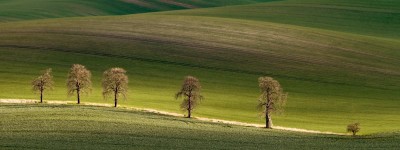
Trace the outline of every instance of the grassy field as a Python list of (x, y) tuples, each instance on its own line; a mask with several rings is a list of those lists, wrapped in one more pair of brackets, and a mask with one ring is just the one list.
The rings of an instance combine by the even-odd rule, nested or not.
[(125, 109), (120, 109), (100, 107), (68, 105), (42, 105), (34, 104), (26, 105), (0, 104), (1, 125), (0, 132), (0, 149), (156, 149), (160, 148), (165, 149), (298, 149), (299, 147), (317, 149), (395, 149), (399, 147), (400, 138), (399, 133), (389, 133), (355, 137), (299, 133), (265, 129), (204, 122), (183, 118), (179, 118), (134, 111)]
[(362, 134), (397, 130), (400, 122), (398, 97), (399, 71), (399, 41), (393, 39), (370, 37), (339, 32), (264, 22), (230, 19), (187, 16), (154, 15), (131, 15), (133, 16), (80, 18), (72, 19), (58, 19), (9, 23), (0, 24), (0, 45), (1, 87), (0, 98), (38, 98), (30, 90), (29, 82), (44, 68), (51, 67), (55, 70), (56, 89), (47, 95), (45, 99), (74, 100), (66, 97), (65, 82), (68, 69), (73, 63), (82, 63), (93, 71), (94, 90), (89, 97), (84, 97), (82, 101), (99, 102), (110, 102), (102, 99), (100, 85), (102, 70), (116, 66), (126, 68), (131, 79), (129, 97), (121, 104), (153, 108), (180, 113), (178, 107), (179, 101), (174, 100), (173, 95), (178, 90), (184, 76), (190, 74), (198, 77), (203, 84), (205, 100), (195, 114), (200, 116), (257, 123), (263, 122), (255, 108), (258, 95), (257, 78), (262, 75), (269, 75), (278, 79), (289, 94), (287, 110), (284, 115), (275, 117), (275, 125), (327, 131), (342, 132), (348, 123), (359, 121), (363, 126)]
[(272, 1), (273, 0), (237, 0), (233, 1), (219, 0), (198, 0), (194, 1), (180, 0), (33, 0), (0, 0), (0, 22), (22, 20), (50, 18), (75, 17), (80, 16), (94, 16), (115, 15), (119, 15), (151, 12), (171, 10), (213, 7), (230, 5), (247, 4)]
[[(0, 23), (0, 98), (20, 98), (33, 99), (39, 97), (30, 91), (30, 81), (38, 75), (39, 71), (49, 67), (53, 67), (56, 83), (55, 90), (45, 95), (45, 99), (64, 100), (75, 100), (66, 96), (65, 82), (69, 67), (74, 63), (80, 63), (92, 70), (94, 87), (91, 95), (82, 97), (83, 102), (113, 103), (111, 100), (102, 100), (100, 84), (102, 72), (108, 68), (118, 66), (126, 69), (130, 78), (130, 89), (127, 100), (121, 102), (122, 105), (157, 109), (174, 112), (181, 112), (178, 107), (180, 102), (174, 99), (174, 94), (179, 88), (184, 76), (193, 75), (199, 78), (203, 86), (205, 99), (194, 115), (199, 116), (255, 123), (264, 123), (256, 109), (258, 93), (257, 78), (263, 75), (271, 76), (279, 80), (289, 95), (286, 111), (282, 116), (273, 116), (275, 125), (325, 131), (339, 132), (343, 133), (347, 124), (360, 121), (362, 127), (361, 134), (368, 134), (382, 132), (399, 131), (400, 121), (399, 102), (400, 92), (400, 55), (397, 22), (390, 19), (390, 14), (397, 19), (397, 3), (384, 1), (378, 4), (370, 5), (361, 1), (350, 3), (343, 1), (331, 2), (320, 0), (304, 3), (304, 7), (317, 8), (317, 13), (305, 13), (297, 21), (286, 17), (290, 22), (277, 21), (278, 12), (275, 20), (267, 17), (274, 14), (261, 9), (252, 9), (252, 7), (285, 6), (287, 13), (300, 13), (299, 1), (286, 1), (261, 4), (205, 9), (212, 14), (204, 14), (203, 9), (121, 16), (68, 18)], [(345, 21), (340, 16), (371, 18), (371, 28), (365, 26), (365, 20), (347, 19), (348, 25), (344, 29), (339, 23)], [(317, 25), (303, 19), (317, 15), (329, 14), (337, 16), (318, 16), (323, 24)], [(382, 18), (375, 16), (372, 10), (390, 12), (382, 14)], [(323, 8), (328, 6), (341, 8), (325, 12)], [(240, 14), (227, 16), (228, 12), (243, 12)], [(367, 12), (350, 13), (356, 8)], [(289, 3), (297, 7), (288, 7)]]
[(285, 0), (283, 1), (279, 1), (267, 3), (263, 3), (241, 6), (233, 6), (220, 8), (200, 9), (186, 11), (160, 12), (164, 14), (198, 16), (204, 16), (228, 18), (232, 18), (261, 21), (272, 22), (308, 27), (324, 29), (365, 35), (386, 37), (400, 39), (400, 1), (386, 0), (350, 0), (352, 1), (344, 0)]

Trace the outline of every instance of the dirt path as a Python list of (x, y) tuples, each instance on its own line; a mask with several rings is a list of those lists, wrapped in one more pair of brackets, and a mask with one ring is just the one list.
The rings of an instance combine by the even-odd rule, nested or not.
[[(261, 128), (265, 126), (261, 124), (254, 124), (241, 122), (216, 119), (200, 117), (193, 117), (196, 119), (203, 121), (228, 124), (244, 126), (251, 127), (257, 127)], [(323, 134), (340, 135), (346, 135), (348, 134), (330, 132), (326, 132), (311, 130), (302, 129), (296, 128), (292, 128), (277, 126), (273, 126), (273, 129), (298, 132), (309, 133)], [(122, 106), (122, 108), (153, 113), (166, 115), (178, 117), (183, 117), (183, 115), (182, 114), (163, 111), (161, 111), (154, 109), (144, 108), (128, 107)], [(23, 104), (30, 103), (36, 103), (40, 102), (38, 100), (26, 99), (0, 99), (0, 103), (25, 103)], [(74, 104), (77, 102), (73, 101), (61, 101), (53, 100), (47, 101), (46, 99), (45, 103), (50, 104)], [(81, 103), (81, 105), (97, 106), (108, 107), (113, 107), (113, 105), (111, 104), (95, 103)]]

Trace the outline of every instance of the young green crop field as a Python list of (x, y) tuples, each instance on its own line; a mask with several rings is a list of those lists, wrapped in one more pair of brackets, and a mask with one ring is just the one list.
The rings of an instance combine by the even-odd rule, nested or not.
[(247, 4), (272, 1), (273, 0), (236, 0), (232, 1), (222, 0), (198, 0), (194, 1), (180, 0), (0, 0), (0, 22), (11, 21), (25, 20), (49, 18), (75, 17), (80, 16), (94, 16), (115, 15), (119, 15), (151, 12), (172, 10), (185, 9), (199, 8), (223, 6), (232, 5)]
[(23, 104), (0, 104), (1, 125), (0, 132), (0, 149), (160, 149), (272, 149), (298, 149), (299, 147), (317, 149), (374, 149), (378, 148), (385, 149), (395, 149), (399, 147), (400, 133), (393, 133), (377, 134), (357, 137), (300, 133), (266, 129), (205, 122), (184, 118), (172, 117), (124, 109), (101, 107), (69, 105)]
[(198, 16), (204, 16), (253, 20), (288, 24), (306, 27), (319, 28), (338, 31), (373, 36), (378, 36), (394, 38), (400, 39), (400, 1), (386, 0), (301, 0), (285, 0), (266, 3), (259, 3), (250, 5), (232, 6), (219, 8), (199, 9), (187, 11), (160, 12), (164, 14)]
[[(254, 123), (264, 123), (256, 108), (259, 92), (257, 78), (266, 75), (276, 78), (289, 93), (287, 106), (283, 115), (273, 115), (274, 124), (280, 126), (344, 133), (347, 124), (360, 121), (362, 128), (360, 134), (399, 131), (400, 121), (399, 103), (400, 91), (400, 44), (397, 19), (398, 15), (396, 2), (383, 1), (374, 5), (357, 1), (353, 3), (342, 1), (333, 2), (320, 0), (302, 4), (308, 11), (298, 8), (300, 1), (283, 1), (249, 5), (204, 9), (183, 10), (170, 12), (115, 16), (63, 18), (0, 23), (0, 98), (38, 99), (38, 95), (31, 92), (30, 81), (39, 75), (40, 71), (49, 67), (53, 68), (55, 79), (55, 89), (45, 94), (46, 100), (75, 100), (67, 97), (65, 85), (68, 70), (74, 62), (82, 64), (92, 71), (94, 88), (91, 94), (82, 98), (82, 102), (112, 103), (111, 99), (103, 100), (100, 84), (103, 71), (111, 67), (122, 67), (127, 70), (130, 80), (128, 98), (121, 105), (156, 109), (173, 112), (179, 112), (179, 101), (174, 99), (174, 95), (179, 89), (184, 76), (191, 75), (198, 77), (202, 83), (205, 99), (193, 115), (206, 117)], [(287, 18), (279, 19), (283, 12), (271, 13), (261, 9), (252, 9), (252, 7), (278, 7), (287, 8)], [(302, 16), (292, 20), (292, 14), (298, 14)], [(381, 14), (382, 19), (373, 12), (389, 12)], [(306, 18), (314, 18), (322, 21), (312, 22)], [(335, 9), (321, 9), (329, 6), (339, 8)], [(340, 23), (347, 23), (347, 27), (342, 27)], [(357, 8), (364, 11), (353, 11)], [(232, 12), (242, 12), (236, 15)], [(372, 27), (365, 27), (366, 23)]]

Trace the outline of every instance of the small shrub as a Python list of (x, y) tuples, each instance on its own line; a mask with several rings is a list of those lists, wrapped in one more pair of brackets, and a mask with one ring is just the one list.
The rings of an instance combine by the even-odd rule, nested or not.
[(360, 130), (359, 124), (360, 125), (359, 123), (355, 123), (353, 124), (349, 124), (347, 127), (347, 132), (352, 132), (353, 136), (355, 136), (357, 132), (361, 131)]

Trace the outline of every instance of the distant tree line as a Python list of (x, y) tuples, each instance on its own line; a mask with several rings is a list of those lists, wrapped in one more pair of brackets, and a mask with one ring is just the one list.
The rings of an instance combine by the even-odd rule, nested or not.
[[(284, 93), (278, 81), (270, 77), (259, 77), (259, 85), (261, 93), (258, 106), (262, 111), (265, 117), (266, 123), (266, 128), (271, 128), (272, 126), (271, 112), (282, 111), (288, 94)], [(111, 68), (103, 72), (102, 87), (102, 94), (104, 98), (113, 96), (114, 100), (114, 107), (117, 107), (119, 97), (122, 96), (125, 98), (128, 90), (128, 77), (125, 70), (122, 68)], [(81, 104), (81, 93), (89, 94), (92, 89), (91, 72), (84, 66), (80, 64), (73, 64), (68, 73), (66, 84), (67, 90), (67, 95), (70, 96), (76, 95), (77, 99), (77, 104)], [(180, 90), (175, 94), (175, 98), (178, 99), (182, 98), (183, 100), (179, 107), (184, 111), (187, 112), (187, 118), (192, 118), (192, 112), (204, 97), (200, 94), (202, 88), (200, 82), (196, 77), (190, 76), (186, 76)], [(54, 84), (53, 77), (51, 74), (51, 67), (43, 72), (44, 73), (32, 81), (33, 90), (40, 93), (40, 101), (42, 104), (44, 91), (53, 89)]]

